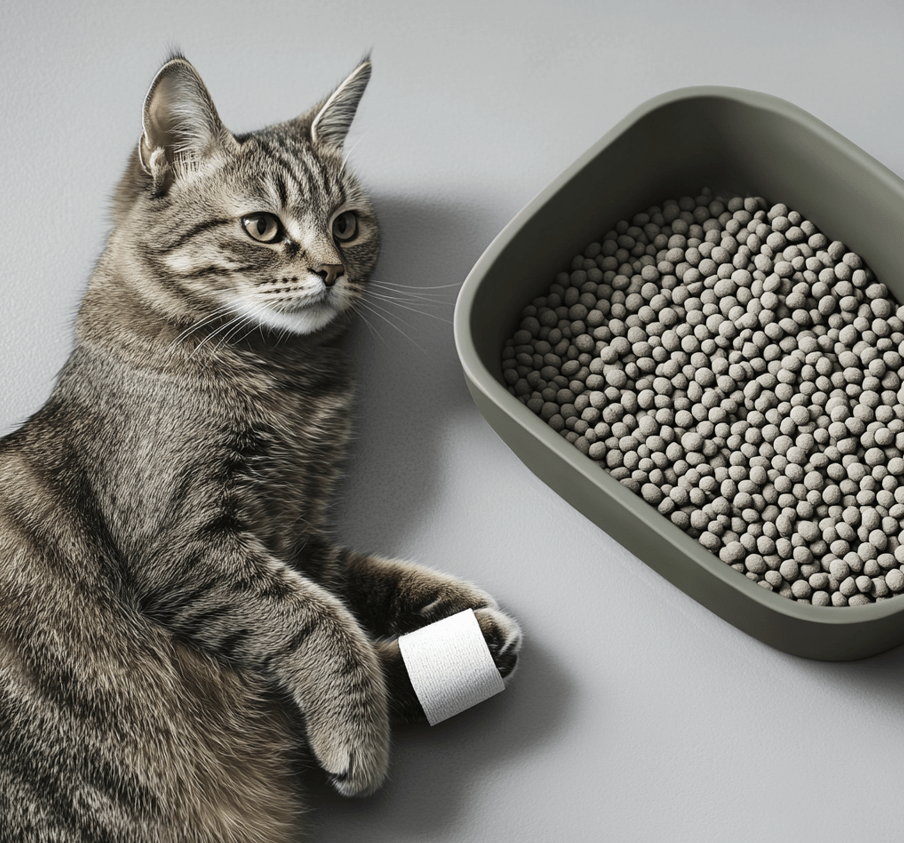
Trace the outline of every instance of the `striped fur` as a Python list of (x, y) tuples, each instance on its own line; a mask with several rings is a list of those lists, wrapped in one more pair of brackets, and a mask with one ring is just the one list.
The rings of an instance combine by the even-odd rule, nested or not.
[[(295, 841), (304, 825), (296, 772), (299, 759), (309, 753), (343, 794), (367, 793), (381, 784), (388, 764), (389, 721), (423, 718), (398, 652), (397, 636), (466, 607), (474, 608), (502, 673), (514, 670), (521, 632), (485, 592), (419, 566), (340, 548), (332, 540), (327, 515), (349, 431), (352, 379), (338, 343), (378, 258), (377, 219), (362, 187), (344, 165), (342, 143), (371, 70), (365, 60), (331, 96), (299, 118), (241, 137), (224, 129), (202, 80), (181, 55), (162, 67), (147, 96), (141, 139), (114, 197), (114, 225), (79, 312), (75, 347), (48, 402), (23, 427), (0, 441), (0, 841)], [(251, 214), (270, 214), (279, 221), (280, 238), (259, 243), (243, 221)], [(333, 223), (343, 213), (354, 214), (355, 228)]]

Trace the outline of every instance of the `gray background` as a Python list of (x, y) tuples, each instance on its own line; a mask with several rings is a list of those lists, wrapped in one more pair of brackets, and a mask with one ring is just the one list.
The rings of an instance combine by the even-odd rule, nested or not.
[(0, 17), (0, 186), (5, 219), (0, 229), (4, 326), (0, 332), (0, 430), (11, 430), (44, 401), (70, 346), (73, 313), (106, 234), (108, 196), (140, 129), (140, 109), (147, 86), (169, 45), (179, 45), (203, 74), (226, 124), (238, 132), (291, 117), (321, 98), (372, 48), (375, 72), (349, 140), (354, 167), (370, 186), (382, 218), (385, 246), (376, 281), (422, 288), (430, 301), (406, 304), (375, 298), (386, 318), (370, 313), (349, 341), (360, 383), (356, 440), (338, 516), (341, 538), (354, 546), (415, 559), (481, 583), (523, 622), (527, 635), (522, 667), (508, 691), (444, 724), (397, 732), (390, 782), (372, 798), (351, 801), (332, 794), (311, 771), (313, 841), (777, 841), (900, 840), (902, 789), (898, 772), (904, 729), (904, 649), (852, 664), (823, 664), (783, 655), (736, 631), (658, 577), (534, 478), (483, 421), (467, 394), (453, 344), (450, 320), (458, 287), (490, 240), (533, 195), (636, 105), (671, 88), (700, 84), (732, 84), (782, 96), (825, 121), (900, 175), (904, 175), (904, 4), (897, 2), (613, 2), (497, 3), (472, 0), (441, 6), (423, 2), (173, 2), (134, 4), (87, 0), (78, 4), (6, 3)]

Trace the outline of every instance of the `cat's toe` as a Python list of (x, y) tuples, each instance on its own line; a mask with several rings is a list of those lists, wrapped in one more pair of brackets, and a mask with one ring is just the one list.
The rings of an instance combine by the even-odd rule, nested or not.
[(387, 764), (378, 760), (374, 764), (374, 759), (352, 752), (349, 756), (347, 765), (344, 770), (330, 774), (330, 780), (336, 790), (344, 796), (367, 796), (377, 790), (382, 784), (385, 778), (387, 770)]
[(389, 756), (389, 736), (387, 727), (384, 732), (353, 746), (335, 738), (327, 742), (329, 746), (315, 747), (312, 740), (312, 746), (320, 764), (326, 773), (335, 789), (344, 796), (366, 796), (378, 789), (385, 779), (388, 770)]
[(489, 596), (468, 584), (455, 581), (440, 590), (415, 609), (413, 616), (414, 628), (438, 621), (469, 608), (489, 607), (497, 608), (495, 601)]
[(512, 675), (517, 665), (523, 639), (523, 635), (519, 624), (512, 618), (495, 608), (486, 607), (475, 610), (475, 614), (486, 642), (497, 668), (505, 680)]
[(470, 608), (476, 611), (481, 608), (498, 609), (498, 605), (492, 596), (470, 583), (443, 575), (435, 574), (431, 589), (427, 590), (420, 601), (415, 600), (412, 610), (411, 627), (415, 628), (444, 619), (449, 616)]

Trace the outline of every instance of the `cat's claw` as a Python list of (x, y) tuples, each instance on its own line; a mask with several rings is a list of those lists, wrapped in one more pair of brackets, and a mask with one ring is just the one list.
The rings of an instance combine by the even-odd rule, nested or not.
[(517, 665), (523, 637), (519, 624), (513, 619), (495, 607), (482, 607), (474, 610), (483, 635), (497, 668), (504, 679), (508, 679), (514, 672)]

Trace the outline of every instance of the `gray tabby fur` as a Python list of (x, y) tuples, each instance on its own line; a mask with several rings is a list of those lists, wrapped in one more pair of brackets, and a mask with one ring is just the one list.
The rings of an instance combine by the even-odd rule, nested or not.
[[(349, 431), (352, 389), (349, 369), (338, 344), (377, 260), (379, 241), (375, 213), (360, 184), (344, 165), (342, 146), (372, 67), (365, 60), (328, 98), (300, 117), (242, 137), (224, 129), (205, 85), (186, 59), (175, 55), (156, 76), (144, 105), (142, 135), (114, 197), (113, 227), (79, 311), (75, 347), (48, 402), (21, 428), (0, 441), (0, 841), (296, 841), (303, 826), (297, 760), (309, 752), (342, 794), (370, 793), (387, 772), (390, 722), (424, 719), (397, 650), (398, 635), (472, 606), (503, 676), (515, 669), (521, 632), (488, 595), (471, 585), (410, 563), (352, 551), (334, 544), (327, 517)], [(279, 238), (257, 241), (241, 219), (261, 212), (279, 220)], [(358, 221), (351, 238), (339, 217), (346, 211)]]

